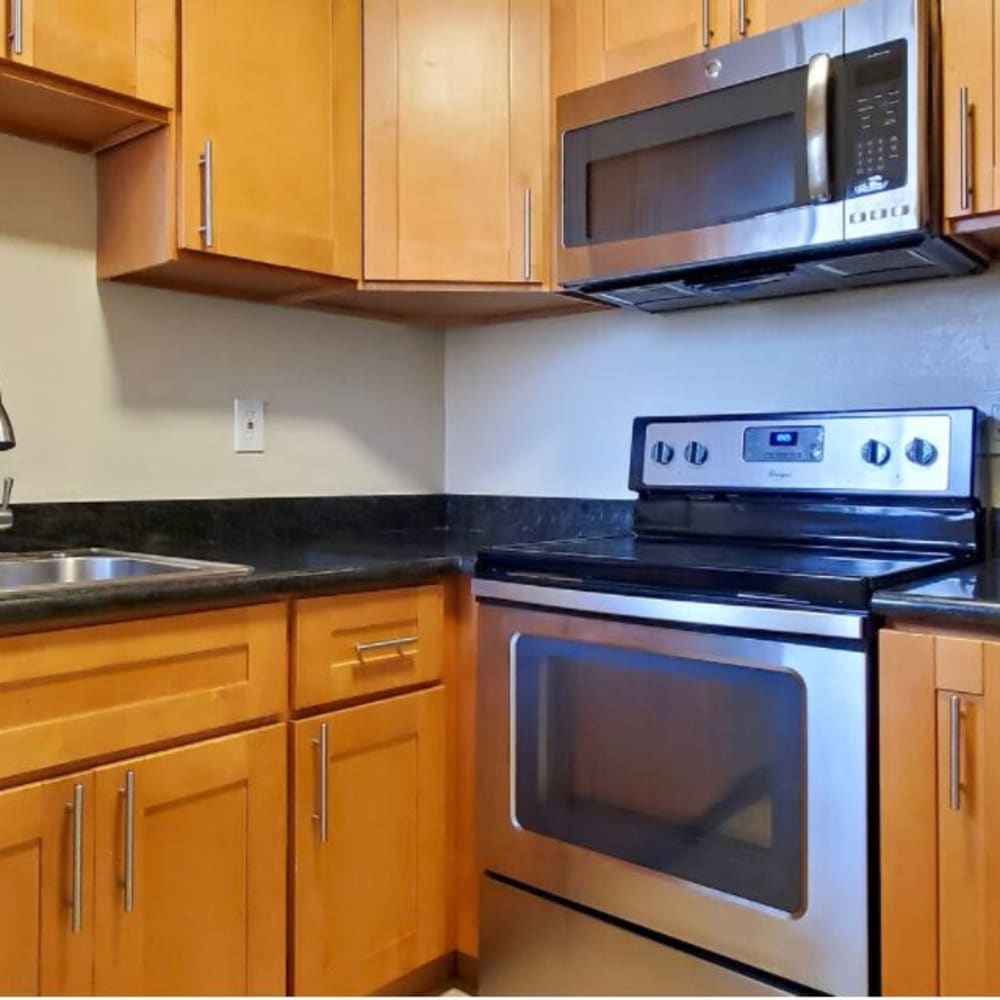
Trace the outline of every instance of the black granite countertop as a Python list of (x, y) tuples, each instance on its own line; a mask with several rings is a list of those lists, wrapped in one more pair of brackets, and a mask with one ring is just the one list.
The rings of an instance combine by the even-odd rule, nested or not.
[(631, 504), (619, 501), (419, 496), (415, 497), (326, 498), (312, 500), (214, 501), (31, 505), (15, 508), (15, 530), (0, 538), (0, 553), (73, 550), (93, 547), (251, 566), (248, 574), (165, 580), (154, 577), (125, 584), (92, 584), (58, 590), (0, 593), (0, 624), (69, 617), (95, 617), (181, 605), (229, 603), (288, 595), (318, 594), (424, 581), (452, 572), (471, 573), (478, 550), (494, 544), (623, 532), (630, 528)]
[(940, 625), (957, 626), (965, 625), (1000, 628), (1000, 560), (995, 559), (970, 566), (918, 583), (876, 591), (871, 605), (876, 613), (889, 618), (903, 618)]

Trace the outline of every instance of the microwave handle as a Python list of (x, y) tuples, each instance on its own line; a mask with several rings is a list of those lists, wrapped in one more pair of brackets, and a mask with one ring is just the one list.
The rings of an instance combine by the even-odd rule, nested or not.
[(832, 197), (832, 188), (830, 168), (830, 126), (829, 115), (832, 63), (829, 54), (822, 54), (812, 57), (808, 66), (805, 122), (808, 184), (810, 200), (815, 203), (829, 202)]

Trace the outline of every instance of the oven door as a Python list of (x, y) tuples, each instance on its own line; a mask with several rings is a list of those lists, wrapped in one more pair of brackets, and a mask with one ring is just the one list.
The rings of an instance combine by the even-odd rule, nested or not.
[[(616, 620), (490, 603), (479, 605), (481, 857), (486, 870), (811, 988), (839, 994), (866, 994), (870, 991), (868, 939), (868, 663), (860, 638), (862, 616), (852, 616), (857, 641), (761, 638), (677, 628), (618, 617), (628, 598), (617, 598)], [(705, 605), (710, 618), (726, 607)], [(783, 628), (793, 612), (778, 611)], [(517, 585), (504, 585), (516, 601)]]
[(558, 281), (571, 287), (590, 280), (749, 257), (841, 242), (846, 236), (842, 187), (833, 170), (833, 81), (844, 50), (844, 14), (840, 11), (563, 97), (558, 102), (558, 127), (562, 142), (562, 237), (558, 255)]

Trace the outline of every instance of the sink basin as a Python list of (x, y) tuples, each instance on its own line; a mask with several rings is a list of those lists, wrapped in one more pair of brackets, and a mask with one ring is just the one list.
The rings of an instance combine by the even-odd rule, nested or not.
[(0, 595), (5, 594), (98, 585), (129, 585), (154, 578), (160, 581), (181, 580), (196, 577), (243, 574), (250, 571), (250, 567), (244, 565), (194, 560), (100, 549), (88, 549), (76, 551), (13, 554), (0, 556)]

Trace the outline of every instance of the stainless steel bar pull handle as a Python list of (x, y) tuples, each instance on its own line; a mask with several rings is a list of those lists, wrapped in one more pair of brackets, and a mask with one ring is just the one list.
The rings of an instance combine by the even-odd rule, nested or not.
[(135, 903), (135, 776), (134, 771), (130, 770), (125, 773), (125, 783), (121, 793), (124, 798), (124, 859), (123, 900), (124, 910), (127, 914), (133, 912)]
[(832, 188), (830, 166), (829, 121), (830, 87), (832, 62), (828, 54), (813, 56), (809, 63), (807, 78), (806, 113), (805, 117), (808, 185), (811, 201), (815, 203), (829, 202), (832, 197)]
[(959, 144), (960, 166), (960, 206), (962, 211), (971, 211), (974, 191), (974, 182), (971, 161), (971, 121), (972, 111), (969, 88), (961, 87), (959, 94)]
[(749, 23), (747, 8), (747, 0), (739, 0), (738, 5), (738, 32), (741, 37), (746, 37), (748, 33)]
[(530, 281), (532, 276), (532, 193), (531, 188), (526, 188), (524, 192), (523, 205), (524, 249), (523, 276), (525, 281)]
[(318, 762), (317, 809), (312, 818), (317, 822), (320, 843), (328, 842), (329, 832), (328, 793), (329, 773), (328, 744), (328, 724), (323, 722), (320, 726), (318, 738), (312, 741), (317, 750)]
[(378, 650), (398, 648), (406, 645), (415, 644), (418, 640), (418, 636), (412, 635), (395, 638), (361, 643), (355, 643), (355, 650), (357, 655), (363, 655), (364, 653)]
[(23, 54), (23, 0), (10, 0), (10, 28), (8, 34), (10, 45), (11, 54), (18, 56)]
[(952, 810), (957, 811), (961, 810), (961, 698), (954, 694), (950, 699), (949, 789), (949, 803)]
[(198, 160), (202, 175), (202, 224), (197, 228), (202, 237), (202, 243), (205, 248), (212, 248), (214, 244), (214, 226), (213, 217), (214, 213), (213, 194), (213, 145), (211, 140), (207, 139), (204, 144), (203, 151)]
[(82, 926), (83, 900), (83, 826), (84, 786), (78, 783), (74, 786), (72, 800), (67, 806), (72, 818), (71, 848), (72, 852), (71, 879), (71, 887), (69, 904), (71, 933), (75, 934), (80, 933)]
[(703, 48), (709, 48), (711, 44), (712, 33), (710, 23), (710, 0), (702, 0), (702, 42)]

